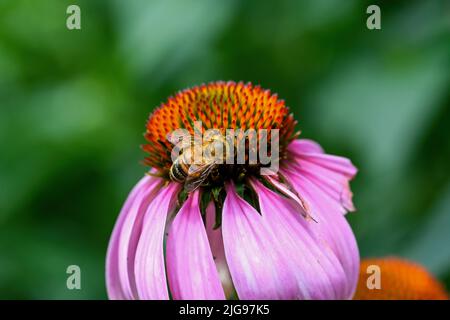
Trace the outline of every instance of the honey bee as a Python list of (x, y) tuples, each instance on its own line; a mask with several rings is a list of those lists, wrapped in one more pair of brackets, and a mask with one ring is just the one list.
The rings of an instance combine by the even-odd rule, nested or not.
[[(172, 181), (181, 183), (185, 183), (185, 190), (190, 193), (199, 187), (207, 184), (207, 180), (211, 173), (218, 175), (218, 166), (225, 161), (225, 155), (227, 148), (227, 138), (219, 134), (215, 134), (209, 139), (198, 146), (191, 144), (184, 148), (182, 152), (173, 162), (169, 171), (169, 176)], [(201, 155), (201, 159), (200, 163), (194, 163), (194, 155)], [(222, 155), (216, 155), (215, 152), (217, 147), (222, 147)]]

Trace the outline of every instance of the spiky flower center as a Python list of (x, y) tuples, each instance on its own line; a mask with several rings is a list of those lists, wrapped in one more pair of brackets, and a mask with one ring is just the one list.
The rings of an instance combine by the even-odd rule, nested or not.
[[(216, 82), (183, 90), (163, 103), (151, 114), (147, 123), (145, 137), (148, 142), (142, 148), (149, 154), (144, 161), (147, 165), (158, 170), (167, 176), (174, 161), (172, 155), (174, 144), (168, 138), (176, 129), (185, 129), (193, 136), (198, 128), (197, 122), (201, 123), (200, 131), (203, 133), (210, 129), (218, 129), (223, 135), (229, 129), (246, 131), (252, 129), (256, 131), (265, 129), (270, 133), (274, 129), (278, 129), (279, 150), (282, 155), (287, 145), (295, 136), (295, 126), (296, 122), (283, 100), (278, 99), (277, 95), (252, 84), (237, 83), (231, 82)], [(230, 164), (223, 164), (224, 167)]]

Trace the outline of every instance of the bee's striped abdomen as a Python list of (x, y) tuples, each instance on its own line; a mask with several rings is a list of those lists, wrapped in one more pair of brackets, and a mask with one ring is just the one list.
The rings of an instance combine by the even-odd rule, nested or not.
[(184, 182), (188, 174), (188, 166), (182, 161), (183, 157), (178, 157), (173, 163), (170, 169), (169, 174), (170, 179), (173, 181), (181, 183)]

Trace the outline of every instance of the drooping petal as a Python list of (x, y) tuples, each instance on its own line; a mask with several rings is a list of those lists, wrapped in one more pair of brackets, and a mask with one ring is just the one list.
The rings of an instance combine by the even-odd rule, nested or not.
[(341, 174), (349, 179), (351, 179), (356, 175), (357, 171), (356, 167), (352, 163), (349, 159), (343, 157), (325, 154), (311, 153), (300, 154), (300, 156), (302, 159), (316, 164), (335, 172)]
[(160, 187), (160, 184), (155, 184), (150, 188), (146, 189), (138, 193), (130, 209), (128, 214), (125, 218), (119, 235), (118, 260), (119, 277), (121, 281), (123, 291), (126, 299), (137, 299), (137, 294), (134, 273), (134, 262), (137, 244), (142, 227), (142, 220), (145, 212), (148, 206), (152, 201)]
[(288, 147), (288, 152), (290, 155), (289, 160), (284, 163), (291, 171), (295, 171), (304, 175), (308, 176), (309, 180), (321, 189), (331, 198), (344, 214), (355, 209), (352, 200), (352, 193), (350, 189), (349, 182), (356, 174), (357, 170), (348, 158), (325, 154), (322, 148), (316, 143), (310, 140), (298, 139), (291, 142)]
[(300, 208), (297, 203), (274, 192), (255, 179), (251, 179), (251, 183), (258, 197), (262, 216), (269, 228), (271, 228), (277, 240), (273, 245), (280, 248), (286, 258), (286, 267), (291, 273), (291, 281), (297, 284), (297, 293), (293, 291), (291, 297), (302, 297), (302, 291), (308, 292), (306, 298), (317, 299), (348, 299), (348, 287), (352, 285), (347, 283), (346, 275), (339, 261), (333, 251), (322, 241), (314, 236), (309, 229), (318, 222), (305, 219), (299, 213)]
[(139, 299), (150, 300), (164, 300), (169, 298), (167, 286), (164, 259), (163, 244), (165, 227), (168, 214), (170, 210), (174, 207), (176, 195), (180, 188), (180, 185), (176, 183), (171, 183), (159, 190), (158, 194), (148, 206), (142, 226), (142, 231), (137, 246), (134, 263), (134, 267), (136, 286)]
[(218, 271), (220, 280), (226, 297), (229, 298), (234, 294), (234, 288), (226, 261), (221, 227), (214, 229), (215, 223), (216, 214), (216, 210), (213, 200), (208, 205), (206, 209), (206, 229), (214, 260), (216, 267)]
[[(107, 252), (106, 267), (106, 281), (108, 297), (111, 299), (130, 299), (134, 298), (128, 276), (128, 268), (122, 264), (122, 272), (120, 272), (119, 263), (119, 252), (120, 248), (128, 250), (128, 241), (129, 237), (124, 236), (123, 230), (125, 224), (127, 229), (133, 224), (134, 218), (137, 214), (141, 205), (144, 207), (151, 199), (153, 193), (161, 182), (161, 179), (146, 175), (137, 184), (130, 193), (118, 217), (111, 236)], [(127, 288), (125, 293), (124, 288)]]
[[(311, 229), (317, 237), (325, 239), (336, 254), (346, 273), (349, 283), (355, 283), (358, 274), (359, 256), (356, 241), (349, 225), (342, 214), (354, 210), (349, 182), (356, 174), (357, 170), (350, 160), (342, 157), (325, 154), (320, 146), (313, 141), (293, 140), (288, 147), (290, 161), (286, 161), (280, 171), (286, 181), (307, 204), (311, 212), (319, 222)], [(350, 287), (349, 295), (353, 294), (354, 286)]]
[(106, 282), (108, 297), (113, 300), (120, 300), (125, 298), (124, 294), (121, 287), (118, 271), (118, 235), (122, 227), (125, 218), (137, 194), (143, 186), (148, 184), (152, 177), (146, 176), (139, 181), (129, 194), (116, 221), (108, 246), (106, 258)]
[(263, 176), (266, 180), (279, 190), (282, 193), (286, 195), (293, 200), (299, 205), (300, 213), (304, 216), (308, 218), (313, 218), (311, 219), (315, 220), (311, 211), (308, 207), (306, 202), (302, 199), (300, 195), (297, 194), (292, 190), (285, 184), (278, 181), (274, 176), (266, 175), (268, 176)]
[(310, 231), (319, 239), (323, 239), (335, 253), (341, 264), (347, 276), (347, 280), (350, 285), (347, 293), (348, 297), (352, 296), (356, 287), (359, 270), (359, 253), (354, 235), (349, 225), (339, 209), (322, 190), (297, 171), (292, 170), (288, 167), (280, 170), (283, 175), (295, 189), (306, 201), (317, 219), (317, 223), (311, 225)]
[(251, 299), (276, 299), (311, 298), (308, 288), (299, 286), (293, 273), (293, 265), (287, 261), (292, 258), (287, 256), (285, 251), (277, 244), (279, 235), (274, 233), (260, 214), (249, 204), (237, 195), (233, 183), (226, 184), (227, 195), (224, 204), (222, 216), (222, 230), (226, 259), (236, 291), (240, 299), (246, 300)]
[(198, 190), (190, 194), (173, 221), (169, 231), (167, 242), (167, 268), (169, 284), (173, 298), (175, 299), (194, 300), (217, 299), (226, 299), (214, 261), (204, 224), (202, 218), (199, 205), (199, 192)]
[(324, 153), (324, 151), (320, 145), (316, 142), (312, 140), (306, 139), (294, 139), (288, 146), (288, 151), (294, 154), (298, 154), (299, 155), (307, 153)]
[(335, 206), (339, 210), (344, 214), (350, 211), (354, 211), (355, 209), (352, 200), (352, 194), (349, 183), (349, 179), (342, 175), (328, 169), (307, 161), (299, 160), (288, 165), (289, 168), (296, 171), (300, 174), (306, 177), (320, 189), (324, 192), (324, 193)]

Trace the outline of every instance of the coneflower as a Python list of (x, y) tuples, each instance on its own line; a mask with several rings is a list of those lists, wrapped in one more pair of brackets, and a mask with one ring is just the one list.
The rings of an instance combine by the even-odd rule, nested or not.
[[(250, 84), (230, 82), (217, 82), (185, 90), (170, 98), (153, 112), (148, 121), (145, 136), (148, 143), (142, 147), (149, 154), (145, 162), (151, 168), (132, 190), (119, 215), (110, 240), (107, 256), (106, 277), (108, 296), (112, 299), (222, 299), (228, 298), (251, 299), (352, 299), (357, 284), (359, 268), (359, 253), (353, 233), (344, 215), (354, 209), (349, 184), (357, 170), (348, 159), (326, 154), (318, 144), (310, 140), (300, 139), (295, 131), (296, 122), (283, 101), (269, 91)], [(230, 162), (218, 162), (199, 173), (198, 167), (205, 167), (205, 160), (201, 158), (195, 170), (187, 163), (186, 150), (195, 150), (190, 143), (174, 158), (174, 146), (171, 136), (180, 128), (193, 135), (215, 128), (224, 136), (229, 128), (238, 133), (230, 139), (237, 147), (242, 141), (246, 155), (238, 162), (239, 155), (225, 144), (225, 155)], [(270, 145), (268, 152), (271, 162), (251, 159), (252, 146), (249, 135), (241, 134), (252, 130), (257, 131), (257, 143), (266, 142)]]

